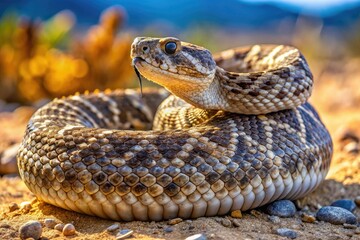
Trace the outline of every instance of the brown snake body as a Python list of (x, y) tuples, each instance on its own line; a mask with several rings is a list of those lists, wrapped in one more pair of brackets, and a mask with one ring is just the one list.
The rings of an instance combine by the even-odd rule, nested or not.
[(162, 85), (174, 94), (162, 102), (169, 95), (163, 90), (146, 90), (141, 98), (138, 92), (131, 90), (95, 93), (56, 99), (38, 110), (30, 120), (24, 139), (18, 153), (18, 163), (21, 176), (29, 188), (41, 200), (66, 209), (116, 220), (157, 220), (222, 215), (236, 209), (245, 210), (257, 207), (278, 199), (294, 199), (302, 197), (317, 187), (325, 177), (329, 167), (332, 153), (332, 142), (330, 136), (313, 107), (305, 101), (310, 96), (312, 85), (312, 75), (303, 56), (295, 48), (284, 46), (261, 45), (225, 51), (213, 57), (206, 49), (171, 38), (160, 39), (136, 38), (132, 47), (133, 64), (143, 76)]

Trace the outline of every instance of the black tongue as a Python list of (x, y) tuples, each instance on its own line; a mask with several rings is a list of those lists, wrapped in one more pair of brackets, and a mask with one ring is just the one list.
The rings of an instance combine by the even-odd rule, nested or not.
[(141, 75), (137, 68), (134, 66), (134, 69), (139, 81), (141, 93), (141, 97), (143, 97), (142, 88), (142, 80)]

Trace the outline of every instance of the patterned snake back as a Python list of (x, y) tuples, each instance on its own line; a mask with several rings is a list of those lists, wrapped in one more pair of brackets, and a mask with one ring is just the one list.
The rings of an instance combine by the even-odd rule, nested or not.
[(305, 101), (310, 96), (312, 85), (312, 76), (304, 58), (295, 48), (284, 46), (261, 45), (225, 51), (213, 57), (206, 49), (171, 38), (160, 39), (146, 38), (136, 38), (132, 47), (133, 64), (141, 75), (162, 85), (174, 95), (170, 95), (164, 90), (145, 90), (141, 98), (140, 92), (132, 90), (121, 90), (78, 95), (56, 99), (38, 110), (30, 120), (25, 136), (18, 152), (18, 164), (21, 177), (32, 192), (41, 200), (66, 209), (110, 219), (128, 221), (137, 220), (156, 221), (178, 217), (193, 218), (226, 214), (233, 210), (246, 210), (257, 207), (278, 199), (294, 199), (302, 197), (316, 188), (325, 177), (329, 168), (332, 152), (332, 142), (330, 136), (313, 107)]

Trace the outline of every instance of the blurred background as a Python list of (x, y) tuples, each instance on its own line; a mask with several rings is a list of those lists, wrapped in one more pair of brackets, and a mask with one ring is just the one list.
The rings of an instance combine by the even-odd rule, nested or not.
[[(126, 0), (109, 0), (105, 1), (83, 0), (48, 1), (44, 0), (1, 0), (0, 8), (0, 97), (3, 108), (11, 109), (20, 104), (33, 104), (40, 100), (96, 89), (137, 87), (137, 82), (130, 64), (129, 49), (133, 38), (137, 36), (174, 36), (186, 41), (205, 46), (214, 52), (237, 46), (260, 43), (290, 44), (300, 48), (308, 60), (319, 84), (323, 81), (333, 85), (328, 91), (339, 88), (338, 84), (347, 84), (347, 77), (359, 76), (360, 36), (360, 0), (274, 0), (270, 1), (260, 0), (187, 0), (179, 1), (145, 0), (140, 1)], [(346, 105), (358, 103), (360, 90), (354, 92)], [(341, 99), (331, 94), (335, 105)], [(324, 93), (325, 98), (330, 97)]]

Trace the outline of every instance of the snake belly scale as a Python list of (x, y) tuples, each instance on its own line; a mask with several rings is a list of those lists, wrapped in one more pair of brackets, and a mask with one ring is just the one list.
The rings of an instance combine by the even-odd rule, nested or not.
[(133, 65), (142, 76), (165, 87), (171, 94), (164, 90), (145, 90), (142, 97), (135, 90), (123, 90), (87, 93), (54, 100), (38, 110), (31, 118), (17, 156), (20, 175), (28, 187), (39, 199), (62, 208), (99, 217), (125, 221), (141, 220), (145, 221), (223, 215), (237, 209), (244, 210), (252, 209), (278, 199), (296, 199), (304, 196), (316, 188), (326, 176), (332, 156), (332, 139), (314, 109), (307, 101), (312, 89), (312, 75), (304, 58), (296, 48), (279, 45), (259, 45), (228, 50), (213, 56), (204, 48), (172, 38), (136, 38), (132, 46)]

